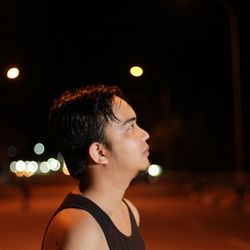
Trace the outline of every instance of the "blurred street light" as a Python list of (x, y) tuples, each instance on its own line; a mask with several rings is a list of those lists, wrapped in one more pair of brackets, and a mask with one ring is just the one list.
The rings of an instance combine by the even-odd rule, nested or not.
[(15, 67), (11, 68), (7, 71), (7, 77), (10, 79), (14, 79), (18, 77), (19, 75), (19, 69)]
[(143, 69), (139, 66), (134, 66), (130, 68), (130, 71), (131, 75), (135, 76), (136, 77), (140, 77), (143, 73)]

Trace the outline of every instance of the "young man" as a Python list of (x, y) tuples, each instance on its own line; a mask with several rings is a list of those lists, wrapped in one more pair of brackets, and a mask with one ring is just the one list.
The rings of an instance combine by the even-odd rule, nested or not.
[(149, 147), (146, 141), (149, 137), (148, 133), (139, 127), (136, 122), (136, 115), (133, 109), (123, 98), (120, 89), (114, 86), (97, 85), (81, 88), (74, 91), (67, 91), (55, 101), (51, 108), (50, 121), (51, 130), (59, 149), (63, 156), (71, 176), (79, 180), (79, 186), (67, 196), (61, 206), (55, 213), (48, 226), (45, 233), (42, 248), (44, 250), (62, 249), (67, 250), (98, 250), (115, 249), (138, 250), (145, 249), (143, 240), (138, 229), (139, 223), (139, 214), (136, 208), (131, 202), (124, 198), (125, 191), (138, 172), (147, 170), (149, 163), (148, 157), (149, 153)]

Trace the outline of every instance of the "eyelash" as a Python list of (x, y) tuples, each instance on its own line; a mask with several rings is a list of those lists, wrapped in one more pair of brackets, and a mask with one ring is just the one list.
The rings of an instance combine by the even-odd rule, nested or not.
[(134, 123), (130, 125), (128, 129), (132, 129), (135, 128), (136, 124), (137, 123)]

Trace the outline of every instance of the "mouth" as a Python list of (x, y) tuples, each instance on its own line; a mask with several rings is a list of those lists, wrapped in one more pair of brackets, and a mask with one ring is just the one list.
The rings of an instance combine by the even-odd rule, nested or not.
[(144, 155), (149, 156), (149, 146), (147, 146), (143, 153)]

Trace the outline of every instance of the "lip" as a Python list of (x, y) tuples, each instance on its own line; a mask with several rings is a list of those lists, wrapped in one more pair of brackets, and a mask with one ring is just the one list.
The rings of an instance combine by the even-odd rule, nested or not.
[(147, 146), (143, 153), (145, 155), (149, 156), (149, 146)]

